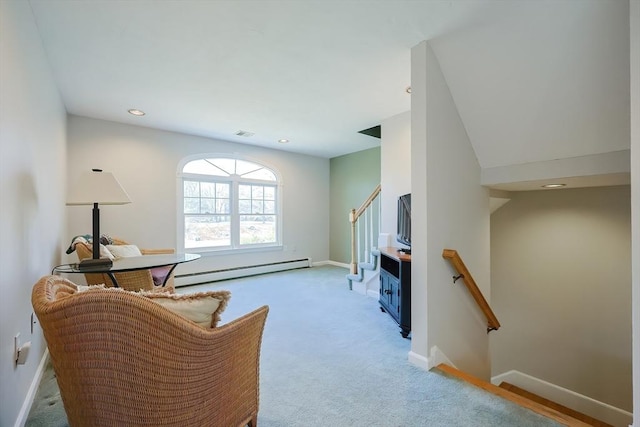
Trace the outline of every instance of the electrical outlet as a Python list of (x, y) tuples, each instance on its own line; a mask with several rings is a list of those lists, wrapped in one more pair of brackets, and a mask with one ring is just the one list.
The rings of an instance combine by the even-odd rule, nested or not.
[(26, 362), (30, 351), (31, 343), (30, 341), (25, 343), (21, 345), (20, 342), (20, 332), (14, 336), (14, 355), (15, 365), (24, 365)]

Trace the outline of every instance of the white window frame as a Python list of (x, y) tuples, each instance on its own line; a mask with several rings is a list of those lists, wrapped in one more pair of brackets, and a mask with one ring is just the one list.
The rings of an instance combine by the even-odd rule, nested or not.
[[(273, 167), (259, 160), (236, 155), (212, 153), (188, 156), (179, 162), (177, 174), (177, 244), (179, 252), (206, 253), (238, 253), (282, 249), (282, 181), (279, 171)], [(194, 248), (185, 248), (184, 183), (185, 179), (203, 182), (226, 182), (231, 184), (230, 194), (231, 212), (231, 244), (223, 246), (214, 246)], [(272, 243), (250, 244), (240, 244), (240, 214), (238, 208), (238, 188), (240, 184), (254, 184), (275, 187), (276, 197), (275, 207), (276, 211), (276, 241)], [(183, 172), (184, 167), (190, 162), (203, 159), (226, 159), (250, 162), (267, 169), (274, 174), (276, 181), (269, 181), (243, 178), (239, 175), (223, 176), (187, 173)]]

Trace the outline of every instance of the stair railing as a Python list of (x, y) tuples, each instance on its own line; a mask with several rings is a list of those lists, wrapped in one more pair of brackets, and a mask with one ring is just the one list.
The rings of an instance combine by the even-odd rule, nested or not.
[(444, 249), (442, 254), (443, 258), (448, 259), (457, 272), (458, 276), (453, 276), (453, 280), (454, 284), (458, 279), (461, 279), (486, 317), (487, 319), (487, 333), (499, 329), (500, 323), (481, 292), (472, 276), (459, 255), (456, 250), (450, 249)]
[[(349, 216), (349, 220), (351, 224), (351, 253), (350, 274), (358, 274), (358, 262), (362, 259), (369, 259), (370, 253), (370, 249), (373, 245), (374, 240), (379, 232), (380, 226), (380, 214), (378, 213), (378, 221), (374, 224), (374, 214), (372, 205), (382, 190), (379, 183), (373, 191), (361, 206), (357, 209), (351, 209)], [(365, 215), (364, 227), (360, 226), (359, 220), (362, 215)], [(380, 207), (378, 202), (378, 211)]]

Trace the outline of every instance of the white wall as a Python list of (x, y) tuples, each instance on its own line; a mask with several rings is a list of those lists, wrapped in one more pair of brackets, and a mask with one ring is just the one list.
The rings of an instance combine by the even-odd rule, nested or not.
[(632, 222), (632, 271), (633, 343), (633, 392), (634, 426), (640, 427), (640, 0), (630, 0), (630, 98), (631, 106), (630, 110), (631, 116), (631, 178)]
[[(278, 170), (282, 178), (284, 231), (283, 242), (287, 249), (229, 255), (204, 255), (200, 260), (178, 266), (177, 274), (311, 257), (315, 261), (328, 261), (329, 245), (329, 159), (320, 158), (141, 127), (69, 115), (68, 127), (69, 131), (68, 145), (69, 181), (73, 182), (82, 170), (97, 168), (113, 172), (132, 199), (132, 204), (101, 207), (101, 232), (116, 236), (146, 248), (177, 248), (177, 170), (179, 162), (187, 156), (203, 153), (240, 155)], [(91, 232), (91, 208), (87, 206), (66, 207), (68, 218), (68, 232), (65, 250), (73, 236)]]
[(631, 411), (632, 392), (631, 383), (631, 243), (630, 186), (607, 187), (512, 193), (511, 201), (491, 215), (491, 282), (492, 304), (503, 327), (491, 337), (492, 370), (494, 375), (516, 370), (627, 411)]
[[(2, 274), (0, 308), (0, 426), (11, 426), (24, 416), (27, 408), (21, 411), (45, 349), (45, 343), (38, 324), (31, 335), (30, 324), (32, 287), (40, 277), (49, 273), (52, 267), (59, 263), (59, 240), (64, 222), (64, 184), (66, 167), (65, 144), (65, 112), (49, 68), (28, 2), (2, 0), (0, 4), (0, 231), (0, 270)], [(14, 347), (13, 338), (19, 332), (23, 343), (31, 340), (32, 347), (26, 364), (16, 368), (13, 357)]]
[(486, 298), (490, 302), (489, 267), (489, 193), (480, 184), (480, 168), (437, 60), (428, 42), (423, 42), (412, 49), (412, 234), (412, 358), (415, 363), (426, 360), (433, 348), (439, 349), (460, 369), (485, 379), (490, 377), (490, 366), (486, 319), (462, 283), (452, 284), (453, 268), (441, 257), (444, 248), (457, 250)]
[(397, 222), (397, 197), (411, 192), (411, 112), (409, 111), (384, 120), (381, 125), (381, 212), (381, 232), (389, 234), (391, 245), (397, 247), (403, 246), (396, 241)]

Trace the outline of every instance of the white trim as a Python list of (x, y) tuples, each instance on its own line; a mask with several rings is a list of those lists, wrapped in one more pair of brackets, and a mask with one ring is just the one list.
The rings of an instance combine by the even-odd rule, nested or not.
[(314, 262), (313, 265), (314, 266), (330, 265), (344, 268), (348, 270), (350, 267), (350, 265), (346, 263), (340, 263), (335, 261), (329, 260), (324, 261)]
[(15, 423), (14, 427), (22, 427), (25, 425), (39, 387), (40, 382), (42, 378), (48, 358), (49, 354), (48, 348), (46, 348), (35, 374), (28, 391)]
[(430, 352), (430, 356), (428, 357), (423, 356), (412, 351), (409, 352), (409, 362), (418, 367), (425, 370), (430, 370), (435, 367), (441, 364), (446, 364), (452, 367), (457, 368), (451, 361), (437, 346), (433, 346)]
[(180, 275), (176, 275), (174, 281), (176, 287), (200, 284), (236, 278), (295, 269), (303, 268), (307, 268), (312, 266), (311, 258), (300, 259), (256, 265), (250, 265), (210, 271)]
[(275, 251), (285, 251), (286, 249), (284, 245), (280, 244), (266, 244), (264, 245), (255, 245), (247, 247), (243, 247), (234, 249), (229, 248), (228, 246), (223, 249), (215, 249), (210, 247), (200, 248), (188, 248), (188, 253), (195, 253), (199, 254), (203, 257), (226, 255), (235, 254), (251, 253)]
[[(193, 154), (182, 158), (178, 164), (176, 172), (176, 217), (177, 221), (176, 228), (177, 247), (179, 252), (185, 252), (184, 210), (184, 178), (202, 181), (222, 182), (226, 179), (231, 185), (230, 201), (236, 206), (231, 209), (230, 217), (231, 245), (223, 247), (222, 251), (230, 252), (257, 247), (282, 246), (283, 236), (283, 192), (284, 182), (281, 172), (273, 166), (260, 160), (234, 152), (235, 153), (207, 153)], [(258, 185), (273, 186), (276, 190), (276, 242), (264, 245), (239, 245), (239, 213), (237, 205), (238, 201), (237, 190), (239, 183), (253, 183)], [(236, 175), (224, 176), (184, 173), (183, 168), (192, 161), (211, 158), (219, 158), (253, 163), (272, 172), (276, 178), (275, 182), (255, 179), (242, 179)], [(203, 251), (216, 251), (216, 248), (206, 247)], [(199, 248), (189, 248), (190, 252)], [(237, 246), (233, 247), (234, 241)]]
[(408, 361), (415, 366), (426, 371), (430, 370), (429, 363), (429, 359), (419, 354), (412, 351), (411, 350), (408, 354)]
[(454, 363), (446, 356), (442, 350), (440, 350), (437, 346), (433, 346), (430, 351), (429, 364), (429, 369), (436, 367), (441, 364), (445, 364), (457, 369)]
[(512, 370), (492, 377), (491, 381), (494, 385), (498, 385), (504, 381), (565, 406), (587, 415), (615, 426), (624, 426), (632, 424), (632, 415), (631, 413), (581, 394), (515, 370)]

